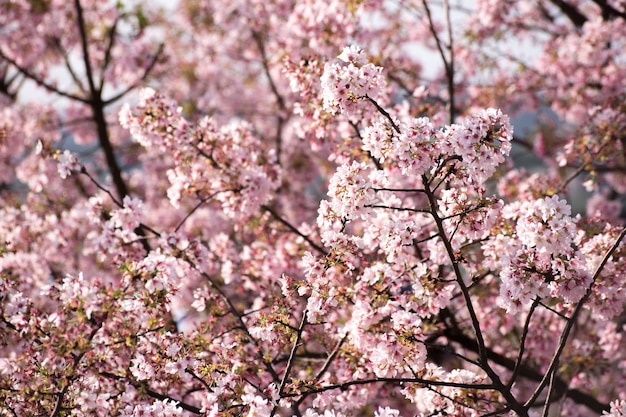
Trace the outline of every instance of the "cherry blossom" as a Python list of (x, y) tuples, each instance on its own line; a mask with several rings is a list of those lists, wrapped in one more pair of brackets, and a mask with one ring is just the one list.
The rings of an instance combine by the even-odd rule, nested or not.
[(623, 203), (625, 190), (624, 5), (616, 1), (451, 1), (185, 0), (168, 9), (141, 0), (112, 2), (0, 0), (0, 416), (251, 416), (324, 417), (625, 415), (626, 388), (625, 315), (626, 255)]

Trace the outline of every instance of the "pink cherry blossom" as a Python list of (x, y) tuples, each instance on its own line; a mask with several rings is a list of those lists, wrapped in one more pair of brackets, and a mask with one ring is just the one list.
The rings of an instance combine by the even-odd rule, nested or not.
[(623, 206), (626, 183), (624, 80), (626, 73), (626, 8), (620, 1), (497, 0), (396, 2), (385, 0), (180, 0), (173, 9), (167, 2), (0, 1), (0, 416), (227, 416), (325, 417), (625, 415), (626, 393), (625, 310), (626, 254)]

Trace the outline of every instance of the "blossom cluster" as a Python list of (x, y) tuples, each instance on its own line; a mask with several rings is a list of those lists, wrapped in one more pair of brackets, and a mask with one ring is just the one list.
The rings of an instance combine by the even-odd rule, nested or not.
[[(405, 122), (395, 121), (393, 126), (389, 120), (381, 116), (378, 120), (366, 128), (363, 134), (363, 149), (370, 152), (380, 163), (397, 164), (403, 175), (419, 177), (435, 166), (435, 162), (441, 154), (435, 136), (435, 130), (428, 118), (414, 118)], [(399, 134), (394, 130), (399, 128)]]
[[(623, 203), (626, 188), (624, 66), (626, 8), (619, 2), (581, 0), (574, 2), (481, 0), (465, 5), (424, 0), (420, 2), (319, 0), (181, 0), (175, 9), (163, 11), (148, 2), (0, 1), (0, 415), (43, 415), (351, 417), (534, 415), (624, 415), (626, 395), (625, 307), (626, 255)], [(511, 122), (528, 111), (537, 116), (532, 129), (513, 129)], [(542, 168), (515, 169), (533, 152)], [(531, 44), (534, 48), (510, 48), (506, 40)], [(57, 97), (45, 105), (33, 102), (49, 93)], [(579, 183), (592, 195), (576, 195)]]
[(501, 213), (503, 220), (514, 224), (514, 234), (498, 235), (495, 240), (483, 245), (486, 254), (490, 255), (502, 270), (500, 277), (502, 281), (500, 303), (510, 311), (515, 310), (517, 305), (526, 305), (537, 297), (556, 296), (573, 303), (581, 299), (591, 282), (591, 274), (588, 270), (581, 253), (575, 250), (577, 230), (575, 219), (571, 217), (571, 207), (556, 195), (542, 199), (513, 203), (503, 207)]
[(151, 404), (145, 405), (127, 406), (120, 415), (124, 417), (148, 417), (167, 416), (169, 417), (184, 416), (182, 408), (178, 406), (176, 402), (166, 399), (164, 400), (158, 400)]
[(129, 106), (124, 106), (120, 112), (120, 122), (141, 145), (171, 156), (173, 167), (167, 170), (167, 177), (171, 185), (166, 193), (173, 207), (178, 207), (183, 196), (195, 196), (200, 199), (218, 201), (230, 217), (244, 218), (250, 215), (271, 198), (272, 193), (280, 184), (279, 172), (275, 164), (276, 156), (272, 149), (265, 151), (259, 138), (254, 135), (250, 125), (235, 121), (221, 128), (213, 119), (206, 117), (199, 121), (197, 127), (192, 127), (182, 116), (180, 107), (162, 97), (153, 90), (147, 88), (141, 92), (141, 100), (137, 107), (138, 115), (133, 115)]
[(364, 98), (370, 98), (376, 100), (383, 94), (386, 84), (385, 79), (382, 74), (382, 68), (367, 62), (366, 53), (356, 45), (345, 47), (335, 62), (326, 64), (321, 79), (323, 103), (324, 110), (332, 114), (343, 113), (350, 118), (358, 118), (362, 116)]

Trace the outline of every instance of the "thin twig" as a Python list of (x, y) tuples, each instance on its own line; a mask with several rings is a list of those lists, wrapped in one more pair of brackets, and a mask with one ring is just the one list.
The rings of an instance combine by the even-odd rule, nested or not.
[(218, 294), (227, 306), (229, 311), (237, 321), (240, 327), (252, 343), (260, 349), (257, 355), (265, 367), (268, 373), (271, 375), (274, 382), (278, 383), (280, 382), (280, 378), (270, 363), (263, 359), (263, 355), (261, 347), (257, 339), (253, 337), (243, 319), (242, 314), (238, 311), (236, 307), (228, 296), (212, 278), (209, 274), (199, 269), (191, 259), (184, 257), (183, 259), (194, 269), (200, 273), (200, 274)]
[(327, 256), (328, 252), (319, 245), (313, 241), (306, 235), (301, 232), (295, 227), (288, 222), (288, 221), (283, 218), (275, 211), (270, 207), (266, 205), (262, 205), (261, 207), (268, 212), (277, 220), (288, 228), (293, 232), (304, 239), (306, 242), (322, 255)]
[(315, 394), (332, 390), (344, 390), (351, 386), (368, 385), (378, 383), (395, 383), (399, 384), (406, 383), (415, 383), (427, 386), (440, 386), (467, 389), (480, 390), (491, 390), (495, 389), (493, 384), (476, 384), (435, 380), (431, 380), (420, 378), (371, 378), (373, 379), (353, 380), (338, 384), (333, 384), (321, 387), (311, 389), (301, 393), (296, 393), (284, 394), (284, 397), (294, 397), (302, 395), (308, 395)]
[(454, 112), (454, 73), (452, 47), (452, 37), (449, 7), (447, 1), (444, 0), (444, 11), (446, 14), (447, 23), (450, 41), (448, 47), (450, 51), (450, 57), (447, 57), (444, 48), (443, 44), (436, 30), (430, 9), (426, 0), (421, 0), (424, 7), (429, 24), (429, 28), (435, 40), (436, 45), (443, 62), (446, 74), (448, 93), (449, 123), (453, 123), (455, 115)]
[(111, 55), (112, 50), (115, 44), (117, 37), (117, 28), (119, 21), (119, 17), (117, 17), (108, 32), (108, 40), (107, 45), (105, 51), (104, 57), (100, 71), (101, 71), (101, 80), (99, 84), (98, 89), (101, 94), (104, 84), (104, 75), (110, 63)]
[(455, 117), (455, 86), (454, 81), (455, 69), (454, 50), (453, 52), (454, 41), (451, 18), (450, 6), (449, 5), (449, 0), (443, 0), (443, 4), (446, 24), (446, 28), (448, 39), (447, 50), (448, 48), (448, 66), (446, 71), (448, 92), (448, 104), (449, 122), (450, 124), (454, 123)]
[[(295, 362), (296, 353), (300, 345), (303, 330), (307, 322), (307, 310), (305, 309), (299, 326), (296, 333), (296, 338), (292, 346), (289, 357), (279, 388), (278, 393), (279, 397), (282, 397), (293, 366)], [(275, 404), (271, 412), (270, 416), (274, 416), (278, 407), (278, 404)]]
[(145, 69), (141, 77), (132, 84), (125, 89), (119, 93), (108, 99), (103, 100), (103, 104), (107, 106), (117, 101), (122, 98), (130, 92), (138, 87), (145, 81), (157, 62), (164, 49), (164, 44), (160, 43), (151, 61)]
[(364, 207), (369, 208), (376, 208), (392, 210), (397, 211), (406, 211), (420, 213), (427, 213), (431, 212), (427, 209), (419, 209), (407, 207), (399, 207), (380, 205), (370, 204), (366, 204), (368, 205), (364, 205)]
[(197, 415), (202, 415), (200, 408), (193, 406), (173, 397), (157, 392), (150, 388), (146, 382), (140, 383), (142, 382), (133, 381), (128, 378), (105, 371), (103, 371), (98, 374), (110, 380), (127, 382), (138, 390), (143, 392), (150, 397), (159, 400), (167, 400), (176, 402), (178, 407)]
[(98, 183), (89, 173), (84, 166), (82, 166), (80, 172), (82, 174), (87, 176), (96, 187), (107, 194), (113, 202), (116, 205), (121, 208), (123, 208), (123, 203), (118, 200), (110, 191)]
[(66, 68), (71, 77), (75, 84), (82, 93), (86, 96), (88, 96), (88, 93), (82, 82), (75, 71), (71, 63), (70, 58), (66, 50), (62, 46), (58, 38), (53, 38), (51, 41), (52, 45), (56, 48), (63, 58)]
[(203, 205), (217, 195), (224, 192), (234, 192), (236, 190), (228, 189), (226, 190), (220, 190), (211, 194), (206, 197), (200, 199), (200, 200), (179, 223), (175, 228), (175, 232), (178, 232), (181, 227), (182, 227), (189, 217), (190, 217)]
[(80, 37), (81, 46), (86, 76), (92, 98), (95, 96), (98, 91), (96, 87), (89, 51), (87, 34), (86, 29), (86, 23), (84, 19), (82, 6), (79, 0), (75, 0), (74, 2), (76, 10), (76, 15)]
[[(551, 399), (553, 391), (555, 387), (555, 383), (556, 377), (557, 372), (556, 371), (551, 375), (547, 394), (544, 405), (543, 414), (542, 412), (542, 417), (549, 417), (549, 412), (552, 399)], [(558, 360), (557, 363), (558, 365)]]
[(341, 347), (347, 339), (347, 335), (344, 335), (343, 337), (337, 344), (331, 353), (326, 360), (324, 364), (321, 369), (320, 369), (316, 375), (315, 380), (319, 380), (329, 368), (331, 364), (337, 355)]
[(362, 98), (364, 98), (374, 105), (379, 113), (380, 113), (386, 118), (387, 118), (394, 130), (398, 133), (400, 133), (400, 129), (394, 121), (390, 114), (383, 108), (373, 99), (367, 95), (366, 95)]
[(526, 318), (522, 334), (520, 341), (520, 345), (517, 358), (514, 366), (513, 371), (508, 384), (507, 385), (508, 389), (512, 387), (518, 375), (520, 367), (523, 357), (525, 349), (525, 344), (526, 338), (528, 334), (531, 319), (535, 310), (541, 301), (538, 296), (533, 302), (529, 310), (529, 312)]
[(192, 376), (192, 378), (198, 381), (204, 386), (207, 391), (212, 392), (213, 392), (213, 390), (207, 382), (196, 374), (194, 372), (191, 368), (187, 368), (186, 367), (185, 372)]

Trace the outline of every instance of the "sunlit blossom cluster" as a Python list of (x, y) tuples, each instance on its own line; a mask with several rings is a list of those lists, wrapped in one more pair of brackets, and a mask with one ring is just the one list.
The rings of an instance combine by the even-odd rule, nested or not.
[[(155, 148), (172, 156), (175, 165), (166, 172), (170, 185), (167, 194), (173, 206), (178, 207), (182, 198), (188, 195), (219, 201), (231, 217), (244, 217), (251, 214), (270, 197), (272, 190), (278, 186), (279, 174), (273, 163), (276, 156), (270, 152), (266, 154), (262, 152), (259, 139), (255, 137), (250, 126), (242, 122), (234, 122), (221, 128), (211, 118), (203, 118), (194, 129), (180, 114), (180, 109), (148, 88), (141, 93), (142, 98), (138, 106), (139, 116), (133, 116), (129, 107), (125, 105), (120, 114), (120, 123), (132, 133), (134, 138), (143, 146)], [(228, 170), (236, 167), (236, 171)]]
[(324, 68), (324, 72), (321, 77), (323, 104), (324, 110), (333, 114), (344, 113), (349, 117), (359, 117), (359, 110), (364, 108), (363, 103), (367, 97), (378, 100), (384, 91), (386, 83), (382, 73), (382, 68), (368, 62), (365, 52), (357, 46), (353, 45), (345, 48), (334, 63), (328, 63)]

